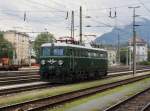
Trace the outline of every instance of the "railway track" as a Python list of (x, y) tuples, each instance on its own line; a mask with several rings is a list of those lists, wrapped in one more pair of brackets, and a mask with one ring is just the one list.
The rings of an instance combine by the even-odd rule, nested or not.
[(2, 79), (1, 77), (0, 82), (0, 86), (8, 85), (17, 84), (24, 83), (35, 82), (40, 81), (40, 77), (38, 76), (30, 76), (32, 77), (24, 76), (19, 76), (21, 77), (8, 78), (4, 78)]
[[(17, 84), (23, 83), (36, 82), (40, 81), (40, 74), (39, 76), (38, 71), (14, 71), (10, 72), (6, 71), (2, 71), (1, 73), (0, 71), (0, 86), (8, 85)], [(129, 71), (128, 73), (131, 72), (129, 73), (133, 72), (128, 70), (129, 69), (124, 68), (124, 69), (123, 71), (123, 68), (122, 68), (115, 70), (116, 69), (112, 70), (109, 70), (109, 73), (116, 73), (116, 72), (120, 73), (121, 74), (127, 74), (127, 72), (124, 71), (128, 71)], [(146, 70), (148, 71), (149, 70), (150, 72), (150, 68), (148, 69), (148, 68), (143, 70), (147, 71)], [(138, 72), (142, 72), (142, 70), (141, 68), (138, 69), (141, 69), (141, 71)], [(120, 72), (117, 71), (122, 71)]]
[(12, 72), (3, 71), (1, 72), (0, 70), (0, 77), (1, 79), (5, 78), (8, 79), (6, 78), (11, 78), (15, 77), (13, 78), (23, 76), (29, 77), (32, 76), (39, 76), (38, 71), (10, 71)]
[(112, 106), (105, 110), (103, 111), (150, 111), (150, 88), (149, 88), (145, 90), (136, 94), (131, 97), (127, 98), (127, 99), (116, 104)]
[[(27, 70), (28, 71), (25, 70), (23, 71), (0, 71), (0, 77), (12, 76), (16, 76), (27, 75), (29, 73), (31, 75), (37, 75), (39, 72), (39, 70), (29, 70), (31, 71)], [(111, 67), (108, 69), (108, 73), (122, 72), (126, 71), (130, 71), (129, 68), (130, 67)], [(150, 69), (150, 67), (146, 66), (138, 66), (137, 69), (139, 70), (146, 69)]]
[(84, 97), (97, 93), (105, 91), (110, 89), (115, 88), (119, 86), (125, 85), (126, 84), (133, 83), (140, 80), (150, 77), (150, 74), (146, 75), (138, 76), (137, 77), (131, 78), (125, 80), (121, 80), (116, 82), (103, 85), (101, 85), (99, 86), (86, 89), (82, 89), (77, 91), (66, 93), (59, 95), (48, 97), (40, 99), (28, 101), (12, 105), (0, 107), (0, 111), (15, 111), (21, 109), (19, 110), (28, 111), (37, 111), (42, 110), (46, 108), (51, 107), (65, 103), (71, 101), (75, 99)]
[(0, 73), (0, 86), (14, 84), (24, 83), (35, 82), (40, 81), (40, 75), (39, 77), (38, 72), (34, 71), (13, 71), (11, 72), (3, 71), (1, 72)]
[(140, 111), (150, 111), (150, 100), (149, 103)]
[[(8, 88), (1, 89), (0, 92), (0, 96), (2, 96), (10, 94), (19, 93), (24, 91), (28, 91), (38, 89), (50, 88), (52, 85), (52, 84), (45, 82), (43, 85), (43, 83), (36, 85), (32, 84), (34, 85), (23, 86), (19, 87), (13, 87), (8, 89)], [(125, 75), (129, 75), (133, 72), (131, 71), (127, 71), (129, 72), (120, 72), (122, 73), (118, 72), (118, 74), (114, 73), (110, 73), (108, 76), (101, 78), (104, 79), (113, 77), (117, 77)], [(149, 69), (144, 69), (146, 70), (139, 70), (136, 72), (140, 73), (143, 72), (150, 71)], [(13, 82), (15, 82), (14, 80)], [(55, 83), (54, 85), (56, 85)]]
[[(132, 71), (128, 69), (130, 68), (126, 66), (119, 67), (121, 66), (117, 67), (111, 67), (108, 69), (108, 73), (120, 72), (125, 71)], [(150, 69), (150, 67), (148, 66), (137, 66), (137, 70), (148, 69)]]

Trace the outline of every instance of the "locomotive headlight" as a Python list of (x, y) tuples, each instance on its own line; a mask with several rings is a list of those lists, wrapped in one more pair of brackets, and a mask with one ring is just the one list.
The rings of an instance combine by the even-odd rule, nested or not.
[(63, 65), (64, 62), (61, 60), (59, 60), (58, 63), (58, 65), (61, 65), (59, 66)]
[(41, 64), (44, 65), (45, 64), (45, 60), (41, 60)]

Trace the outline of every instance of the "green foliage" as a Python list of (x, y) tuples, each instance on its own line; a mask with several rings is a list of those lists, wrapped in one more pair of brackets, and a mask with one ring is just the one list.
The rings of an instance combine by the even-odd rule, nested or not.
[(150, 61), (150, 49), (148, 52), (148, 61)]
[[(128, 49), (126, 48), (124, 48), (120, 50), (120, 62), (124, 64), (126, 64), (127, 58)], [(128, 57), (129, 59), (129, 55), (128, 53)]]
[(88, 82), (81, 83), (75, 84), (66, 85), (57, 87), (58, 88), (52, 88), (52, 89), (50, 88), (44, 89), (37, 91), (34, 90), (30, 92), (31, 91), (27, 92), (29, 93), (25, 92), (12, 96), (8, 96), (4, 98), (0, 98), (0, 106), (2, 106), (14, 104), (21, 102), (27, 101), (29, 100), (33, 100), (47, 97), (54, 96), (62, 94), (71, 92), (80, 90), (89, 88), (98, 86), (114, 82), (122, 80), (129, 78), (131, 77), (128, 76), (124, 76), (120, 77), (114, 77), (101, 80), (99, 80)]
[(36, 54), (36, 57), (39, 58), (40, 54), (40, 48), (43, 43), (50, 43), (54, 42), (55, 39), (54, 38), (53, 34), (49, 33), (45, 33), (47, 32), (43, 33), (42, 33), (37, 36), (34, 42), (33, 47), (34, 50)]
[(148, 61), (144, 61), (139, 63), (141, 65), (150, 65), (150, 62)]
[(4, 57), (8, 57), (12, 59), (13, 57), (13, 49), (12, 44), (5, 39), (4, 40), (3, 33), (4, 32), (0, 32), (0, 58)]

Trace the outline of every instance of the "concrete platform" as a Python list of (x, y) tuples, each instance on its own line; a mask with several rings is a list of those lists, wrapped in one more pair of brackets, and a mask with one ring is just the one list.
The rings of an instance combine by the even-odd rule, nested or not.
[(35, 66), (30, 66), (32, 67), (25, 67), (19, 68), (19, 71), (32, 70), (39, 70), (39, 67)]
[(0, 86), (0, 91), (3, 90), (5, 90), (15, 88), (19, 88), (31, 86), (41, 85), (48, 84), (48, 82), (33, 82), (29, 83), (25, 83), (21, 84), (10, 85)]

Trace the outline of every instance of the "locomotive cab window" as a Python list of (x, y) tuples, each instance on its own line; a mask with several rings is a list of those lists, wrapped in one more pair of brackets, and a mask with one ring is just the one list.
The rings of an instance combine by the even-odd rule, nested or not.
[(63, 56), (64, 54), (64, 49), (62, 48), (57, 48), (53, 49), (53, 55), (56, 56)]
[(42, 56), (50, 56), (50, 47), (43, 47), (42, 50)]

